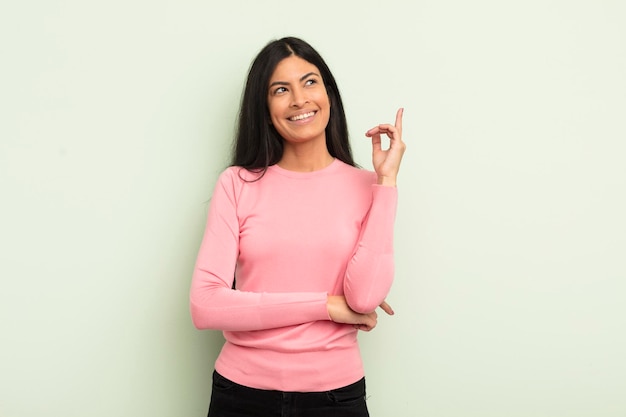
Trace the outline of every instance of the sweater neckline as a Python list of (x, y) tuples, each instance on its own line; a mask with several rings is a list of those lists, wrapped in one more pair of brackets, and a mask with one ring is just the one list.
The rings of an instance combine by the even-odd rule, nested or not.
[(318, 170), (305, 172), (286, 170), (288, 169), (283, 168), (276, 164), (268, 167), (268, 170), (287, 177), (303, 179), (315, 177), (323, 175), (334, 172), (343, 163), (339, 159), (335, 158), (330, 164), (323, 168)]

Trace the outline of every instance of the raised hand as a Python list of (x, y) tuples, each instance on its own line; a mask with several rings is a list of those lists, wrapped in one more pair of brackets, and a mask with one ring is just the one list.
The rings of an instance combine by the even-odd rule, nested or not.
[[(365, 135), (372, 138), (372, 142), (373, 152), (372, 156), (374, 169), (378, 176), (378, 184), (384, 185), (395, 186), (400, 165), (406, 146), (402, 139), (402, 118), (404, 109), (400, 108), (397, 112), (396, 116), (395, 125), (383, 124), (374, 127), (367, 131)], [(390, 145), (388, 149), (382, 150), (381, 137), (384, 133), (390, 140)]]

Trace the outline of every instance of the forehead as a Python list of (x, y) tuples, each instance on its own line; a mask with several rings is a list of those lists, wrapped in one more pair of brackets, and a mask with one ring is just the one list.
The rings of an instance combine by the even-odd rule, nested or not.
[(321, 76), (318, 68), (311, 63), (299, 57), (292, 55), (280, 61), (276, 67), (270, 79), (270, 83), (276, 81), (288, 81), (297, 80), (304, 75), (312, 72)]

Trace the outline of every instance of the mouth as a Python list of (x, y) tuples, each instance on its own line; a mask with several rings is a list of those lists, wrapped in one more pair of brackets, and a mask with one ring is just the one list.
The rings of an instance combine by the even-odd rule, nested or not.
[(293, 121), (299, 121), (307, 119), (314, 116), (316, 113), (316, 111), (312, 111), (310, 112), (309, 112), (293, 116), (288, 118), (288, 120)]

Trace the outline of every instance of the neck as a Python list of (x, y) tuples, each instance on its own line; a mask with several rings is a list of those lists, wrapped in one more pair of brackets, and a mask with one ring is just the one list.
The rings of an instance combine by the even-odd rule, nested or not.
[(334, 159), (325, 146), (316, 149), (308, 146), (285, 146), (282, 157), (278, 164), (281, 168), (292, 171), (305, 172), (310, 172), (320, 170), (330, 165), (334, 160)]

